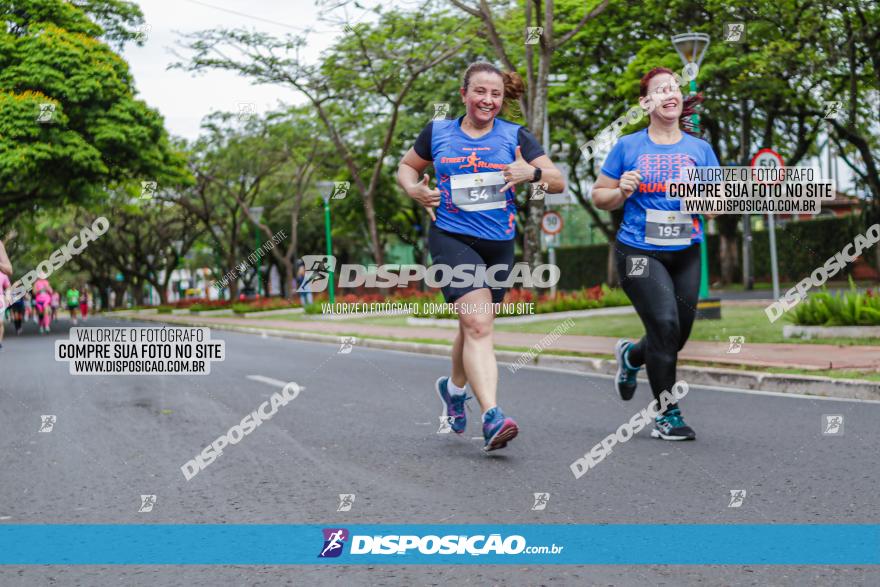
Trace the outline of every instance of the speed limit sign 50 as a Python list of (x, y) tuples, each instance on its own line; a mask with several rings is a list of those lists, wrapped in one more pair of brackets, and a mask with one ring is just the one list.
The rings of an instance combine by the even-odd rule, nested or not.
[(563, 227), (563, 221), (562, 217), (558, 212), (552, 211), (548, 211), (543, 214), (541, 226), (544, 233), (548, 235), (555, 235), (560, 233)]
[[(768, 148), (764, 148), (757, 152), (750, 162), (753, 169), (762, 168), (784, 168), (784, 161), (780, 154)], [(782, 179), (772, 180), (766, 180), (759, 171), (752, 171), (752, 180), (762, 184), (770, 184), (781, 183)]]

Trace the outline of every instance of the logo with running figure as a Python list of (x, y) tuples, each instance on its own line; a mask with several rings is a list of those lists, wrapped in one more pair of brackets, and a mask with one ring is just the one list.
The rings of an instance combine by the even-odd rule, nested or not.
[(329, 255), (303, 255), (302, 260), (306, 271), (303, 279), (296, 291), (302, 293), (308, 291), (316, 293), (326, 291), (329, 281), (329, 275), (334, 272), (336, 265), (336, 257)]
[(350, 188), (350, 182), (346, 181), (334, 181), (334, 191), (332, 195), (331, 194), (331, 199), (345, 199), (346, 196)]
[(344, 542), (349, 538), (349, 530), (342, 528), (322, 529), (324, 541), (322, 549), (318, 556), (320, 558), (332, 558), (339, 557), (343, 551)]
[(341, 337), (340, 342), (340, 347), (337, 354), (350, 354), (352, 351), (354, 345), (358, 343), (356, 337), (351, 337), (347, 336), (345, 337)]
[(154, 196), (158, 186), (158, 183), (155, 181), (142, 181), (141, 184), (142, 188), (140, 198), (143, 199), (149, 199)]
[(824, 119), (838, 120), (840, 117), (842, 107), (842, 103), (839, 101), (824, 101)]
[(455, 416), (439, 416), (440, 424), (437, 434), (446, 434), (452, 432), (452, 428), (451, 427), (455, 419)]
[(351, 510), (355, 499), (355, 494), (339, 494), (339, 504), (336, 512), (346, 512)]
[(41, 415), (41, 424), (38, 432), (44, 433), (48, 433), (52, 432), (55, 422), (56, 424), (57, 419), (55, 415)]
[(730, 508), (738, 508), (742, 506), (747, 492), (744, 490), (730, 490), (730, 500), (728, 506)]
[(543, 27), (527, 27), (525, 44), (530, 45), (538, 44), (543, 33)]
[(740, 43), (744, 42), (745, 32), (745, 23), (725, 23), (723, 29), (723, 37), (725, 42), (734, 43)]
[(139, 513), (147, 513), (151, 512), (156, 504), (156, 495), (140, 495), (141, 499), (141, 504), (138, 510)]
[(627, 256), (627, 276), (636, 278), (647, 277), (649, 268), (648, 263), (648, 258), (644, 256)]
[(822, 435), (843, 435), (844, 429), (844, 416), (839, 414), (835, 415), (829, 415), (827, 414), (822, 416)]
[(53, 121), (53, 118), (56, 111), (56, 105), (52, 103), (41, 103), (39, 113), (36, 120), (41, 123), (48, 123)]
[(549, 493), (534, 493), (534, 502), (531, 508), (532, 511), (541, 511), (545, 510), (547, 505), (549, 501), (550, 495)]
[(739, 354), (745, 341), (745, 336), (729, 336), (729, 347), (727, 353), (730, 354)]
[(475, 151), (472, 151), (468, 156), (465, 163), (459, 166), (459, 169), (470, 168), (472, 167), (472, 172), (477, 173), (479, 169), (478, 164), (480, 159)]
[(531, 184), (531, 191), (530, 200), (543, 200), (546, 194), (546, 190), (549, 184), (543, 183), (538, 183), (536, 184)]
[(448, 114), (450, 105), (447, 103), (434, 103), (434, 112), (432, 120), (445, 120)]

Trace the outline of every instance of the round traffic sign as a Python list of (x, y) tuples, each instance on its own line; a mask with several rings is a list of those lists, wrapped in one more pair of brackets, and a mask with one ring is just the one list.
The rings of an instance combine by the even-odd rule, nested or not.
[(784, 162), (782, 157), (776, 152), (769, 148), (765, 148), (758, 151), (752, 159), (751, 164), (752, 167), (784, 167)]
[[(758, 151), (752, 159), (751, 164), (751, 168), (784, 168), (784, 160), (778, 153), (769, 148), (765, 148)], [(756, 172), (752, 171), (753, 181), (763, 184), (775, 184), (782, 183), (782, 179), (773, 180), (769, 181), (760, 179), (755, 177)]]
[(546, 211), (542, 218), (541, 226), (542, 230), (545, 234), (552, 235), (559, 234), (563, 227), (563, 221), (562, 217), (558, 212), (552, 211)]

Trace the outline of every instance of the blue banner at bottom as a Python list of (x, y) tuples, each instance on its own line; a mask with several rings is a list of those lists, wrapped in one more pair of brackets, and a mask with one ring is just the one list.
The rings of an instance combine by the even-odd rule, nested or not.
[(0, 525), (0, 565), (189, 565), (428, 564), (739, 565), (880, 565), (880, 525), (428, 525), (146, 525)]

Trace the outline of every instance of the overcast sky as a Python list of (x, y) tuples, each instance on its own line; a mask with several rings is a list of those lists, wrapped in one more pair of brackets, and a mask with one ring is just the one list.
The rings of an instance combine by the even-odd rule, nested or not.
[[(191, 139), (198, 135), (201, 119), (212, 111), (239, 111), (239, 104), (253, 103), (258, 112), (276, 108), (279, 102), (300, 103), (304, 100), (289, 88), (270, 85), (252, 85), (245, 79), (229, 72), (211, 71), (196, 76), (179, 70), (168, 71), (167, 66), (177, 60), (170, 51), (180, 40), (181, 34), (221, 27), (230, 28), (245, 27), (280, 36), (289, 33), (298, 34), (310, 26), (318, 31), (308, 36), (309, 43), (304, 56), (311, 61), (316, 61), (320, 52), (330, 46), (340, 31), (334, 25), (318, 20), (320, 9), (313, 0), (138, 0), (147, 25), (145, 46), (128, 45), (122, 53), (129, 63), (140, 97), (163, 114), (169, 133)], [(348, 13), (354, 18), (369, 18), (370, 14), (351, 8)], [(342, 14), (338, 8), (333, 14)]]

